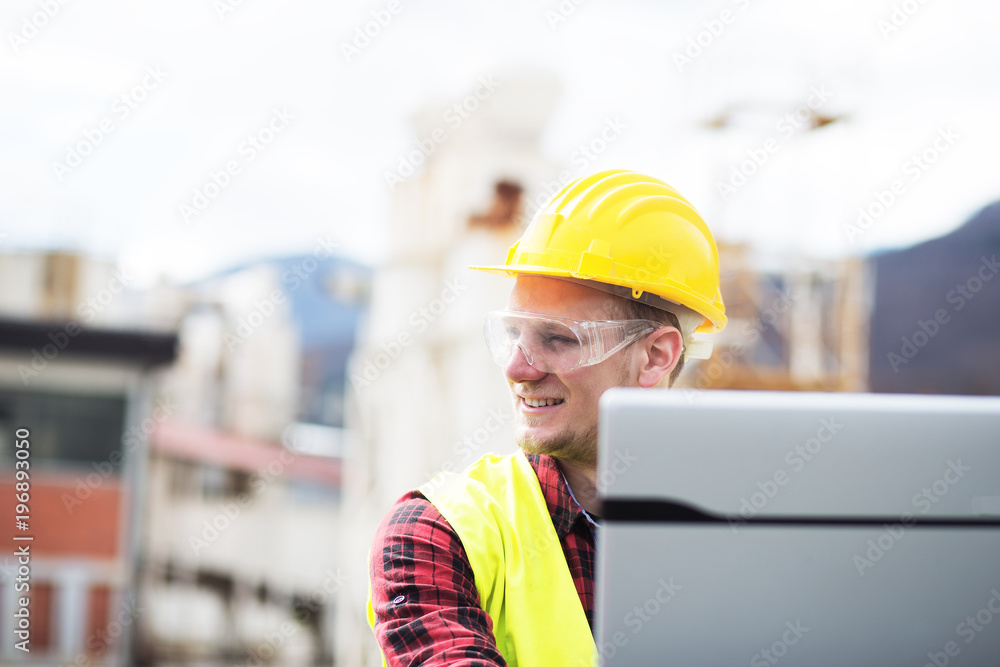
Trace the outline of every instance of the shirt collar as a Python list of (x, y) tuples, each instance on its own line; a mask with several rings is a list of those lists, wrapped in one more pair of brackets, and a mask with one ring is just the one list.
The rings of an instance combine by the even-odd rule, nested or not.
[(527, 459), (535, 471), (549, 512), (552, 518), (553, 525), (560, 540), (564, 539), (571, 531), (578, 520), (587, 525), (588, 521), (582, 509), (572, 497), (568, 486), (554, 458), (548, 455), (536, 454), (525, 454)]

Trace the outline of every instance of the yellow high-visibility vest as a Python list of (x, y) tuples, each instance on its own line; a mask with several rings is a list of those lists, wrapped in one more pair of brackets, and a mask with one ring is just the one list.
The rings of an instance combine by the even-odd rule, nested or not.
[[(492, 620), (497, 648), (511, 667), (592, 667), (597, 664), (597, 648), (536, 475), (521, 450), (508, 456), (486, 455), (461, 474), (442, 472), (419, 489), (447, 520), (460, 538), (473, 570), (481, 604)], [(368, 620), (374, 631), (375, 618), (369, 587)]]

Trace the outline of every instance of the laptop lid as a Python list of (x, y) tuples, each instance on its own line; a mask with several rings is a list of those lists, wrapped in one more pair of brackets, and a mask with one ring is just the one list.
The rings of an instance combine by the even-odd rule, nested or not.
[(1000, 398), (845, 394), (614, 389), (601, 397), (598, 484), (604, 506), (597, 566), (597, 640), (603, 664), (620, 665), (973, 665), (1000, 665)]

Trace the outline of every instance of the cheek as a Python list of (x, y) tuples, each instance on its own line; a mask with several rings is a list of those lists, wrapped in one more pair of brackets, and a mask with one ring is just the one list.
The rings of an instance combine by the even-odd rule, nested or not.
[(570, 385), (572, 396), (575, 405), (573, 411), (581, 416), (591, 413), (596, 411), (598, 402), (604, 388), (602, 383), (592, 376)]
[[(609, 362), (604, 362), (596, 367), (587, 367), (582, 369), (579, 376), (572, 378), (572, 384), (567, 383), (578, 396), (596, 399), (608, 388), (616, 385), (619, 372), (619, 368), (605, 365)], [(566, 380), (570, 380), (568, 374)]]

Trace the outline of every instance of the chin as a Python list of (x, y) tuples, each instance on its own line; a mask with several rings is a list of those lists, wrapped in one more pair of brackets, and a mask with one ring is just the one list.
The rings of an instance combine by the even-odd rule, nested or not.
[(522, 430), (516, 433), (515, 439), (517, 443), (526, 453), (543, 454), (556, 458), (575, 462), (590, 467), (596, 467), (597, 453), (597, 431), (596, 426), (582, 434), (576, 433), (567, 433), (544, 436)]

